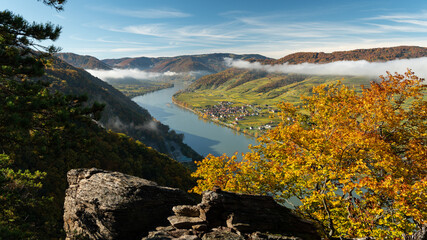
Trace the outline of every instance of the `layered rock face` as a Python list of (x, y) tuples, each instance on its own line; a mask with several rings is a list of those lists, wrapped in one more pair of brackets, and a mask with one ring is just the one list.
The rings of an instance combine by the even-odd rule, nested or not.
[(406, 235), (405, 240), (427, 240), (427, 224), (424, 224), (419, 231), (413, 234), (414, 235), (407, 236)]
[(300, 239), (309, 240), (320, 239), (313, 224), (296, 216), (288, 209), (276, 203), (271, 197), (263, 196), (236, 194), (215, 189), (214, 191), (207, 191), (203, 193), (203, 198), (201, 203), (197, 205), (189, 205), (177, 206), (173, 208), (175, 215), (168, 218), (171, 226), (163, 227), (159, 227), (154, 231), (150, 232), (143, 240), (173, 239), (200, 239), (204, 240), (217, 239), (234, 239), (238, 240), (249, 239), (256, 239), (260, 240), (265, 239)]
[[(285, 207), (278, 204), (271, 197), (265, 196), (238, 194), (222, 191), (218, 188), (203, 193), (201, 203), (195, 205), (194, 201), (184, 192), (178, 189), (159, 186), (154, 182), (116, 172), (110, 172), (93, 168), (91, 169), (75, 169), (68, 172), (69, 187), (66, 192), (64, 207), (64, 228), (67, 234), (67, 239), (80, 239), (133, 240), (175, 240), (179, 239), (194, 240), (212, 240), (217, 239), (240, 240), (317, 240), (321, 239), (312, 223), (297, 216)], [(427, 240), (427, 225), (423, 225), (421, 230), (412, 235), (404, 237), (405, 240)], [(360, 238), (352, 240), (368, 240), (372, 238)]]
[(258, 239), (300, 239), (309, 240), (320, 239), (313, 224), (296, 216), (288, 209), (276, 203), (271, 197), (265, 196), (237, 194), (216, 190), (203, 192), (201, 204), (195, 204), (188, 194), (178, 189), (159, 186), (154, 182), (116, 172), (110, 172), (93, 168), (91, 169), (75, 169), (68, 172), (69, 187), (66, 191), (66, 196), (64, 206), (64, 228), (67, 234), (67, 239), (100, 239), (113, 240), (142, 239), (149, 240), (186, 239), (201, 240), (220, 239)]
[(67, 175), (69, 187), (66, 191), (66, 196), (64, 206), (64, 228), (67, 235), (67, 239), (76, 239), (80, 237), (84, 239), (140, 239), (157, 226), (167, 224), (167, 217), (173, 214), (172, 207), (178, 205), (194, 203), (185, 192), (178, 189), (159, 186), (154, 182), (116, 172), (110, 172), (93, 168), (91, 169), (78, 169), (70, 170)]

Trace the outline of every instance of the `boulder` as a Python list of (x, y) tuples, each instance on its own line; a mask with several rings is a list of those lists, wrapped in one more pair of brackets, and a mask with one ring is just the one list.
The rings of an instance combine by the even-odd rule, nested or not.
[(206, 223), (201, 219), (199, 217), (195, 217), (177, 216), (171, 216), (167, 218), (169, 219), (168, 220), (172, 226), (178, 229), (190, 229), (193, 227), (191, 226), (198, 225)]
[(197, 206), (187, 205), (179, 205), (181, 206), (176, 206), (172, 209), (174, 213), (178, 216), (199, 217), (200, 215), (200, 211), (198, 207)]
[(192, 238), (205, 240), (218, 239), (255, 240), (283, 240), (287, 239), (291, 240), (320, 240), (316, 228), (312, 223), (302, 219), (294, 214), (287, 208), (278, 204), (270, 197), (257, 195), (237, 194), (228, 192), (224, 192), (219, 189), (212, 191), (207, 191), (202, 194), (202, 202), (194, 206), (177, 206), (173, 208), (175, 215), (168, 218), (172, 226), (159, 228), (155, 231), (151, 232), (144, 240), (166, 239), (188, 239)]
[(405, 239), (406, 240), (427, 240), (427, 224), (423, 224), (420, 230), (411, 235), (406, 236)]
[(275, 202), (273, 198), (269, 196), (238, 194), (218, 190), (214, 191), (207, 191), (203, 193), (202, 201), (198, 206), (200, 209), (200, 217), (207, 222), (209, 228), (213, 228), (219, 226), (225, 226), (241, 233), (266, 232), (288, 236), (299, 237), (303, 239), (320, 239), (315, 227), (312, 223), (297, 216), (289, 209)]
[(184, 192), (179, 189), (159, 186), (154, 182), (136, 177), (116, 172), (111, 172), (93, 168), (91, 169), (78, 169), (70, 170), (67, 175), (69, 187), (66, 191), (64, 207), (64, 228), (66, 232), (66, 239), (74, 239), (81, 237), (92, 239), (103, 239), (107, 240), (118, 239), (140, 239), (158, 226), (167, 224), (167, 217), (173, 214), (172, 207), (178, 205), (193, 204), (192, 199)]
[(232, 232), (219, 230), (215, 230), (206, 234), (202, 237), (202, 240), (219, 240), (223, 239), (232, 240), (245, 240), (245, 238), (244, 237)]

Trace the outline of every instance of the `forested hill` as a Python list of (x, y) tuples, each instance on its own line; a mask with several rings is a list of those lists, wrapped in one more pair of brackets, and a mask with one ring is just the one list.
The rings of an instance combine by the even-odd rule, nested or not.
[(372, 62), (379, 62), (400, 59), (418, 58), (427, 56), (427, 48), (415, 46), (399, 46), (397, 47), (380, 48), (364, 49), (360, 49), (348, 51), (338, 51), (330, 53), (318, 52), (300, 52), (291, 54), (277, 60), (261, 60), (260, 62), (267, 64), (281, 64), (286, 63), (290, 64), (309, 63), (327, 63), (337, 61), (349, 61), (366, 60)]
[(358, 86), (361, 84), (368, 84), (373, 78), (366, 77), (334, 76), (319, 76), (298, 74), (271, 73), (260, 71), (234, 68), (230, 68), (221, 72), (204, 76), (198, 79), (187, 88), (184, 93), (212, 91), (212, 95), (215, 90), (219, 95), (230, 96), (246, 98), (251, 96), (257, 98), (273, 99), (277, 98), (278, 103), (282, 99), (286, 99), (292, 95), (290, 101), (298, 101), (301, 94), (308, 92), (315, 85), (322, 83), (335, 81), (341, 79), (345, 84)]
[(65, 61), (75, 67), (86, 69), (99, 69), (110, 70), (111, 68), (109, 65), (92, 56), (84, 55), (80, 55), (72, 53), (56, 53), (55, 56)]
[(249, 59), (256, 60), (266, 60), (270, 58), (256, 54), (246, 54), (242, 55), (226, 53), (215, 53), (213, 54), (191, 55), (172, 57), (149, 58), (145, 57), (113, 59), (104, 59), (102, 61), (112, 67), (121, 68), (135, 68), (157, 72), (165, 72), (169, 71), (174, 72), (203, 71), (215, 73), (224, 70), (229, 67), (224, 63), (224, 58), (241, 59), (245, 60)]
[[(252, 62), (256, 61), (265, 64), (281, 64), (286, 63), (290, 64), (311, 63), (325, 63), (337, 61), (348, 61), (365, 60), (373, 62), (379, 62), (400, 59), (418, 58), (427, 56), (427, 48), (412, 46), (399, 46), (399, 47), (364, 49), (348, 51), (338, 51), (330, 53), (316, 52), (302, 52), (291, 54), (277, 60), (272, 59), (256, 60), (254, 58), (246, 60)], [(199, 89), (214, 89), (225, 86), (227, 90), (257, 79), (262, 78), (272, 79), (279, 75), (286, 76), (286, 81), (282, 79), (278, 82), (269, 82), (267, 87), (260, 86), (259, 91), (264, 93), (268, 90), (273, 90), (273, 86), (279, 86), (297, 81), (302, 77), (291, 77), (292, 81), (287, 74), (273, 74), (264, 72), (238, 69), (236, 68), (230, 68), (220, 72), (202, 77), (193, 83), (187, 90), (191, 91)]]
[(93, 76), (81, 68), (76, 68), (65, 62), (59, 59), (55, 58), (51, 67), (47, 68), (44, 80), (51, 82), (51, 88), (67, 94), (79, 95), (86, 94), (89, 99), (88, 103), (98, 102), (106, 104), (100, 122), (105, 128), (110, 129), (116, 132), (124, 133), (152, 147), (177, 159), (181, 158), (194, 159), (200, 159), (200, 156), (188, 146), (182, 142), (183, 136), (177, 134), (173, 131), (170, 131), (169, 127), (157, 121), (144, 109), (107, 83)]

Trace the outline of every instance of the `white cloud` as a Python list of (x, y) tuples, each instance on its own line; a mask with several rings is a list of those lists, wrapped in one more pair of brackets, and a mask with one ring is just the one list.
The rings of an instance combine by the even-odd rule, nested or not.
[(170, 9), (157, 9), (137, 10), (129, 10), (119, 9), (115, 11), (117, 12), (115, 13), (121, 14), (119, 15), (130, 16), (140, 18), (149, 18), (153, 19), (158, 18), (177, 18), (188, 17), (192, 15), (185, 13), (178, 10)]
[(64, 16), (60, 14), (54, 14), (52, 15), (58, 18), (63, 20), (66, 19), (65, 16)]
[[(325, 51), (322, 49), (344, 50), (377, 47), (382, 47), (414, 44), (422, 47), (427, 41), (421, 36), (410, 36), (410, 33), (422, 33), (427, 32), (424, 26), (423, 14), (414, 14), (421, 19), (408, 17), (400, 19), (396, 18), (403, 15), (392, 15), (361, 19), (357, 21), (340, 22), (320, 21), (300, 21), (277, 15), (267, 16), (239, 16), (220, 24), (210, 25), (198, 25), (192, 24), (181, 26), (171, 23), (133, 25), (106, 29), (113, 31), (129, 33), (151, 37), (155, 37), (158, 44), (166, 45), (173, 42), (173, 46), (170, 50), (177, 53), (181, 49), (203, 48), (202, 52), (208, 52), (257, 53), (273, 57), (283, 57), (283, 53), (290, 53), (300, 51)], [(352, 48), (344, 48), (348, 45)]]
[(213, 26), (195, 25), (190, 25), (179, 27), (170, 25), (162, 24), (146, 24), (142, 25), (133, 25), (120, 28), (107, 28), (107, 30), (118, 32), (130, 33), (135, 34), (141, 35), (152, 36), (167, 39), (168, 41), (172, 40), (182, 42), (188, 42), (195, 41), (200, 42), (200, 39), (203, 39), (203, 42), (217, 43), (232, 40), (240, 36), (233, 30), (225, 30), (222, 25)]
[(422, 11), (419, 13), (413, 13), (415, 12), (409, 13), (397, 13), (386, 15), (381, 15), (373, 17), (365, 18), (363, 19), (366, 20), (392, 20), (411, 19), (427, 19), (427, 11)]
[(408, 59), (403, 59), (384, 62), (369, 62), (364, 60), (358, 61), (340, 61), (323, 64), (305, 63), (294, 65), (287, 64), (269, 65), (263, 65), (256, 62), (252, 63), (241, 60), (234, 60), (230, 58), (224, 59), (227, 65), (238, 68), (258, 70), (270, 72), (285, 73), (314, 74), (312, 75), (344, 75), (367, 76), (376, 76), (383, 75), (388, 71), (393, 73), (395, 72), (402, 73), (406, 72), (408, 68), (415, 72), (417, 76), (425, 78), (427, 77), (427, 57), (422, 58)]
[(123, 29), (119, 29), (115, 31), (120, 31), (124, 32), (150, 36), (163, 37), (167, 36), (165, 32), (164, 25), (162, 24), (149, 24), (145, 25), (131, 26), (124, 27)]
[(176, 18), (182, 18), (189, 17), (192, 15), (175, 9), (155, 9), (133, 10), (129, 9), (111, 8), (99, 7), (95, 7), (92, 9), (99, 11), (115, 14), (130, 17), (146, 19), (153, 19)]
[(149, 72), (137, 69), (121, 69), (115, 68), (111, 70), (89, 69), (85, 70), (94, 76), (99, 78), (105, 81), (115, 80), (128, 78), (132, 78), (138, 80), (158, 80), (164, 77), (168, 79), (181, 76), (191, 76), (198, 77), (206, 75), (211, 73), (205, 71), (201, 71), (179, 72), (180, 73), (170, 71), (164, 72)]
[(402, 23), (407, 23), (415, 25), (417, 25), (425, 27), (427, 26), (427, 21), (423, 20), (394, 20), (395, 22)]
[[(110, 44), (110, 46), (102, 47), (107, 51), (102, 58), (133, 56), (172, 56), (196, 53), (228, 52), (233, 53), (256, 53), (275, 58), (279, 58), (291, 53), (303, 51), (333, 51), (380, 47), (389, 47), (403, 45), (427, 46), (427, 40), (425, 36), (427, 32), (427, 11), (416, 11), (409, 13), (376, 14), (379, 12), (391, 12), (387, 11), (370, 11), (370, 17), (360, 18), (355, 15), (344, 21), (332, 21), (320, 16), (333, 13), (335, 9), (329, 9), (325, 12), (299, 12), (295, 13), (291, 11), (272, 12), (268, 14), (260, 14), (252, 12), (245, 12), (237, 10), (228, 12), (218, 13), (219, 20), (212, 23), (202, 23), (195, 21), (191, 18), (178, 21), (143, 20), (133, 19), (131, 23), (127, 22), (101, 25), (96, 26), (110, 32), (103, 37), (96, 39), (99, 43)], [(115, 13), (135, 15), (157, 16), (168, 15), (185, 17), (186, 13), (172, 9), (124, 10), (119, 8)], [(107, 35), (113, 33), (118, 35), (124, 44), (105, 40), (112, 38)], [(92, 46), (97, 54), (99, 46)], [(116, 44), (122, 44), (119, 46), (111, 46)]]
[(97, 70), (89, 69), (85, 70), (87, 71), (94, 76), (95, 76), (105, 81), (109, 80), (110, 79), (117, 79), (132, 78), (140, 80), (152, 79), (160, 77), (164, 75), (169, 76), (173, 76), (177, 74), (178, 73), (170, 72), (162, 73), (152, 72), (148, 72), (137, 69), (116, 69), (118, 68), (111, 70)]

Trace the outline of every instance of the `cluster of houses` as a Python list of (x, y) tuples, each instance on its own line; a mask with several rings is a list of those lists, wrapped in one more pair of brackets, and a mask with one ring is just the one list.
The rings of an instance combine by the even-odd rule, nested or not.
[(236, 106), (232, 106), (233, 104), (232, 102), (224, 101), (218, 104), (203, 110), (203, 114), (210, 118), (214, 120), (222, 120), (231, 119), (235, 120), (233, 123), (237, 124), (239, 120), (241, 120), (248, 116), (257, 116), (261, 110), (262, 109), (255, 108), (251, 105)]
[[(207, 107), (207, 108), (202, 110), (201, 112), (204, 118), (209, 118), (215, 121), (230, 122), (225, 125), (232, 127), (239, 124), (239, 121), (244, 119), (247, 117), (257, 116), (261, 114), (267, 110), (270, 114), (278, 111), (274, 109), (267, 105), (263, 106), (254, 106), (250, 104), (243, 105), (239, 106), (234, 106), (233, 107), (234, 103), (229, 101), (223, 101), (216, 105)], [(252, 130), (266, 130), (274, 127), (273, 122), (269, 122), (271, 123), (255, 127), (250, 126), (245, 129)]]

